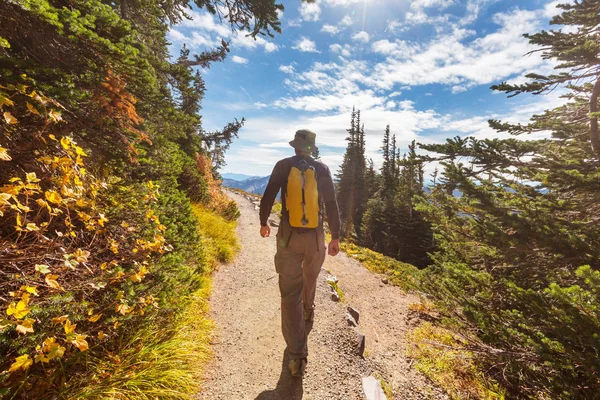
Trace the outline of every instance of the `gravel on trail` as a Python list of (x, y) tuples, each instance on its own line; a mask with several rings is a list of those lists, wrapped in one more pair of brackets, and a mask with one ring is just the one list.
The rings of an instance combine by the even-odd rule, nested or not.
[[(198, 399), (314, 400), (345, 400), (364, 399), (361, 378), (376, 374), (392, 386), (395, 399), (447, 399), (446, 395), (417, 371), (410, 359), (406, 356), (409, 304), (417, 302), (419, 298), (403, 293), (399, 288), (381, 283), (381, 278), (369, 272), (357, 261), (341, 253), (336, 257), (327, 257), (318, 280), (314, 326), (309, 338), (309, 355), (305, 378), (292, 378), (288, 370), (285, 344), (281, 332), (279, 287), (273, 261), (276, 248), (275, 237), (277, 229), (273, 227), (269, 238), (260, 238), (258, 213), (251, 202), (239, 194), (228, 193), (238, 204), (241, 213), (237, 230), (242, 249), (234, 261), (221, 267), (214, 275), (210, 300), (211, 314), (216, 326), (212, 340), (213, 359), (207, 366)], [(365, 358), (359, 357), (357, 328), (349, 326), (346, 320), (346, 309), (349, 305), (361, 312), (358, 328), (366, 337)], [(345, 294), (344, 302), (333, 302), (328, 282), (329, 272), (339, 279), (338, 284)]]

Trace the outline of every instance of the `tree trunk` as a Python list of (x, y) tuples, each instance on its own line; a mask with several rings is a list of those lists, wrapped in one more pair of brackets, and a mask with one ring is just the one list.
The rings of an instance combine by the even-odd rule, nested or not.
[(120, 4), (121, 18), (127, 20), (128, 20), (128, 0), (120, 0)]
[[(598, 130), (598, 117), (593, 115), (590, 118), (590, 136), (592, 148), (598, 158), (600, 158), (600, 136)], [(590, 108), (590, 114), (598, 112), (598, 98), (600, 94), (600, 76), (599, 76), (594, 86), (591, 96), (589, 110)]]

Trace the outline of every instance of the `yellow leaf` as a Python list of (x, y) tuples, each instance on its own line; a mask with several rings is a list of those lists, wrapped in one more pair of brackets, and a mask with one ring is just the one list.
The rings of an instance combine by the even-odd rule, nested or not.
[(47, 274), (45, 278), (45, 282), (52, 288), (57, 289), (61, 289), (61, 287), (59, 283), (58, 284), (57, 279), (59, 276), (55, 274)]
[(17, 324), (16, 329), (19, 333), (25, 334), (29, 332), (29, 333), (33, 333), (34, 332), (33, 325), (35, 321), (34, 319), (26, 319)]
[(10, 367), (8, 371), (10, 373), (14, 372), (20, 369), (24, 370), (24, 371), (28, 369), (33, 363), (33, 360), (31, 360), (28, 354), (26, 354), (16, 358), (15, 361)]
[(29, 231), (39, 231), (39, 227), (34, 223), (29, 223), (26, 225), (26, 229)]
[(37, 296), (38, 295), (37, 291), (37, 287), (33, 286), (23, 286), (19, 289), (22, 291), (24, 291), (28, 293), (33, 294)]
[(60, 324), (66, 321), (68, 316), (69, 315), (64, 315), (62, 316), (53, 318), (51, 321), (52, 323), (56, 324)]
[(89, 349), (88, 344), (86, 340), (86, 335), (77, 335), (76, 337), (71, 343), (81, 351), (85, 351)]
[(28, 102), (26, 104), (27, 108), (30, 112), (34, 114), (39, 115), (39, 111), (32, 105)]
[(103, 340), (106, 336), (104, 332), (103, 331), (99, 331), (97, 337), (98, 335), (98, 339), (100, 340)]
[(81, 147), (77, 146), (73, 146), (77, 155), (86, 157), (87, 155), (83, 150)]
[(42, 264), (36, 264), (35, 266), (35, 270), (43, 274), (46, 274), (51, 272), (48, 265)]
[(30, 172), (32, 173), (26, 173), (26, 181), (29, 182), (40, 182), (40, 181), (39, 177), (38, 179), (35, 172)]
[(3, 206), (10, 205), (9, 201), (12, 196), (11, 194), (7, 193), (0, 193), (0, 206)]
[(61, 144), (64, 149), (66, 150), (70, 149), (71, 145), (71, 143), (70, 139), (66, 137), (62, 137), (60, 141)]
[(4, 118), (7, 124), (17, 124), (18, 122), (18, 120), (9, 112), (7, 111), (3, 113)]
[(113, 324), (113, 328), (115, 329), (119, 328), (122, 324), (118, 321), (117, 321)]
[(102, 315), (102, 313), (97, 314), (93, 315), (92, 316), (88, 318), (88, 321), (93, 322), (97, 322), (100, 318)]
[(51, 190), (45, 192), (45, 198), (50, 202), (55, 204), (60, 205), (62, 201), (62, 198), (58, 192)]
[(16, 226), (19, 230), (22, 225), (22, 223), (21, 218), (19, 213), (17, 213), (16, 216)]
[(21, 300), (15, 305), (14, 301), (10, 304), (6, 312), (8, 316), (12, 315), (17, 319), (21, 319), (27, 315), (30, 311), (30, 310), (27, 306), (27, 301)]
[(47, 363), (51, 360), (43, 353), (38, 353), (34, 358), (35, 363), (40, 363), (38, 362)]
[(122, 303), (124, 304), (118, 304), (115, 311), (121, 313), (122, 315), (126, 315), (127, 314), (131, 311), (131, 307), (126, 304)]
[(62, 118), (61, 114), (53, 110), (50, 110), (48, 114), (48, 115), (54, 122), (58, 122), (62, 120)]
[(7, 161), (13, 160), (12, 159), (8, 153), (7, 149), (0, 146), (0, 160)]
[(65, 351), (65, 348), (56, 343), (56, 337), (47, 338), (44, 342), (44, 346), (42, 349), (43, 352), (47, 353), (49, 361), (50, 360), (58, 357), (62, 357)]
[(73, 256), (77, 262), (82, 263), (87, 262), (90, 252), (85, 250), (79, 249), (78, 249), (73, 253), (70, 255)]
[(67, 335), (73, 332), (74, 332), (75, 328), (76, 328), (77, 324), (71, 324), (70, 320), (68, 319), (67, 318), (64, 326), (64, 330)]

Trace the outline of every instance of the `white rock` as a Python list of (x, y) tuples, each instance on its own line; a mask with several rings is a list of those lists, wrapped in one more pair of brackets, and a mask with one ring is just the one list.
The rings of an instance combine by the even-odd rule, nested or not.
[(387, 400), (384, 392), (378, 379), (373, 376), (369, 376), (362, 379), (363, 390), (365, 394), (367, 400)]

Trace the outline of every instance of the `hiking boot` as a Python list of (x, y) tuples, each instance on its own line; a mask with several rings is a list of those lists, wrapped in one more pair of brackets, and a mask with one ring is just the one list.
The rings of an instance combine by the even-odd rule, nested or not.
[(307, 358), (302, 358), (300, 359), (294, 359), (289, 362), (288, 366), (293, 377), (301, 377), (304, 375), (307, 363)]

